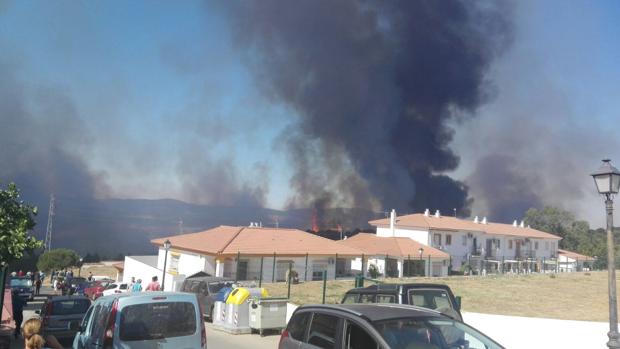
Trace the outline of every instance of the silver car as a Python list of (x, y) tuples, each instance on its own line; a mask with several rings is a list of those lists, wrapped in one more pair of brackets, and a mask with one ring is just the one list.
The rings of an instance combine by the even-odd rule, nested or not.
[(280, 339), (279, 349), (329, 348), (334, 349), (398, 349), (402, 348), (417, 349), (503, 349), (502, 346), (468, 325), (430, 309), (408, 305), (386, 304), (348, 304), (346, 305), (307, 305), (299, 307), (294, 313)]
[(187, 293), (173, 292), (142, 292), (115, 294), (102, 297), (96, 300), (89, 309), (82, 322), (77, 328), (78, 332), (75, 337), (72, 348), (77, 349), (113, 348), (118, 349), (144, 349), (148, 348), (169, 349), (206, 349), (206, 333), (201, 310), (196, 295)]
[(60, 339), (67, 338), (73, 338), (76, 332), (74, 329), (71, 329), (71, 323), (79, 323), (91, 305), (91, 301), (85, 296), (52, 296), (45, 301), (41, 309), (35, 312), (41, 315), (43, 331), (46, 334), (50, 334)]

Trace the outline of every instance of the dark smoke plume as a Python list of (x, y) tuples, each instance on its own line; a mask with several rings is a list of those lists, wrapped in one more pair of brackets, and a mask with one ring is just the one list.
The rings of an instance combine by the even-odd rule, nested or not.
[(247, 51), (246, 59), (267, 95), (284, 102), (301, 117), (299, 130), (288, 132), (285, 136), (296, 171), (291, 184), (297, 192), (291, 204), (303, 205), (325, 197), (324, 191), (335, 192), (344, 197), (330, 202), (350, 202), (352, 206), (378, 209), (394, 207), (402, 211), (430, 208), (450, 212), (456, 207), (461, 215), (468, 215), (470, 202), (467, 185), (442, 174), (458, 167), (459, 159), (449, 147), (454, 131), (445, 125), (448, 121), (471, 116), (489, 95), (485, 74), (496, 56), (506, 47), (511, 37), (510, 12), (503, 3), (454, 1), (305, 1), (287, 2), (268, 0), (257, 2), (225, 2), (239, 44)]

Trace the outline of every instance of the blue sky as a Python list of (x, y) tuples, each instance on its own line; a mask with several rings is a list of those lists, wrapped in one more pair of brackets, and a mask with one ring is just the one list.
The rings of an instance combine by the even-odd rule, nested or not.
[[(293, 173), (280, 138), (299, 121), (295, 111), (261, 91), (251, 71), (252, 53), (242, 50), (231, 37), (230, 24), (212, 1), (0, 1), (0, 63), (8, 66), (27, 94), (36, 94), (40, 88), (52, 89), (68, 97), (77, 113), (77, 127), (83, 138), (66, 150), (84, 160), (89, 170), (103, 178), (96, 192), (102, 197), (173, 198), (204, 203), (232, 203), (222, 197), (247, 185), (263, 188), (267, 207), (282, 208), (291, 194), (289, 180)], [(602, 205), (588, 176), (602, 157), (609, 156), (620, 166), (620, 154), (616, 133), (620, 110), (620, 3), (613, 1), (516, 1), (514, 12), (515, 33), (512, 45), (495, 63), (487, 76), (493, 87), (493, 98), (478, 110), (476, 117), (452, 125), (456, 134), (451, 146), (462, 159), (459, 168), (450, 175), (470, 182), (480, 160), (493, 151), (513, 157), (537, 191), (545, 192), (545, 204), (561, 205), (598, 225), (602, 222)], [(202, 172), (224, 180), (230, 188), (211, 196), (210, 192), (191, 193), (204, 182), (186, 185)], [(470, 187), (475, 200), (473, 214), (488, 211), (480, 181)], [(37, 119), (48, 117), (33, 103), (29, 107)], [(560, 170), (558, 184), (548, 178), (555, 168)]]

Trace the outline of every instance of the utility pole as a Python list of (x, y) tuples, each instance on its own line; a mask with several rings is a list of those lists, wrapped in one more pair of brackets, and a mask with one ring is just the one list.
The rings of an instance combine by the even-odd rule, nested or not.
[(44, 250), (49, 251), (51, 250), (52, 231), (53, 229), (53, 218), (55, 214), (54, 210), (55, 208), (55, 199), (54, 194), (51, 194), (48, 215), (48, 219), (46, 231), (45, 241), (44, 246)]

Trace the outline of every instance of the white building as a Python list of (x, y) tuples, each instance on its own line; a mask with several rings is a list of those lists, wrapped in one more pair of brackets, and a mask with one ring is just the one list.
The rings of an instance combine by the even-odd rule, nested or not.
[(588, 271), (592, 269), (592, 264), (596, 260), (592, 257), (566, 250), (560, 249), (558, 250), (559, 260), (559, 272)]
[[(132, 276), (147, 275), (146, 282), (150, 281), (151, 275), (157, 275), (162, 281), (165, 258), (166, 272), (164, 289), (169, 290), (178, 289), (185, 277), (201, 272), (211, 275), (240, 280), (253, 280), (265, 282), (285, 281), (286, 273), (290, 268), (296, 272), (300, 280), (322, 280), (324, 272), (329, 280), (341, 276), (352, 276), (351, 263), (353, 259), (362, 255), (361, 251), (297, 229), (267, 228), (252, 225), (248, 227), (221, 226), (201, 232), (159, 238), (151, 241), (159, 248), (158, 256), (146, 257), (127, 257), (125, 262), (124, 281), (130, 280)], [(163, 246), (167, 239), (172, 244), (166, 259)]]
[(445, 252), (418, 242), (409, 238), (403, 237), (381, 237), (374, 234), (366, 233), (359, 233), (359, 234), (338, 242), (339, 243), (360, 250), (364, 253), (363, 257), (355, 258), (352, 262), (351, 269), (358, 271), (362, 270), (367, 271), (369, 266), (373, 264), (377, 266), (380, 273), (385, 276), (390, 277), (435, 276), (447, 276), (450, 256)]
[(422, 244), (436, 248), (449, 254), (452, 270), (458, 270), (466, 267), (479, 272), (508, 271), (536, 271), (548, 268), (550, 263), (557, 267), (558, 249), (558, 244), (560, 237), (525, 226), (522, 221), (519, 225), (516, 220), (512, 225), (489, 222), (485, 217), (480, 220), (477, 216), (472, 220), (467, 220), (446, 216), (441, 216), (438, 211), (431, 215), (428, 209), (422, 214), (411, 214), (398, 217), (393, 209), (390, 218), (376, 220), (368, 222), (377, 228), (377, 236), (384, 237), (405, 237), (410, 238)]

